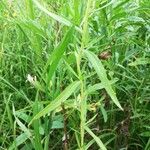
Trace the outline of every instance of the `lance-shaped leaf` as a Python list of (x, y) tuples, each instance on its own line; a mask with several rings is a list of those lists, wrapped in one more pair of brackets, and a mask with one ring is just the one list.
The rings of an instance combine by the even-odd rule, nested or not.
[(100, 139), (100, 138), (95, 135), (88, 126), (86, 126), (84, 127), (87, 132), (91, 135), (96, 142), (100, 148), (102, 150), (107, 150), (105, 146), (101, 140)]
[(48, 105), (41, 111), (36, 115), (34, 117), (29, 124), (30, 124), (35, 120), (43, 116), (59, 107), (60, 105), (68, 99), (73, 92), (75, 92), (78, 87), (79, 87), (80, 83), (79, 81), (74, 81), (76, 82), (71, 83), (59, 96)]
[[(37, 0), (33, 0), (34, 4), (42, 11), (49, 16), (60, 23), (61, 23), (67, 26), (71, 26), (74, 24), (65, 18), (61, 16), (51, 12), (40, 4)], [(82, 32), (80, 28), (76, 26), (75, 29), (80, 32)]]
[(96, 55), (92, 52), (88, 51), (84, 51), (85, 54), (91, 64), (95, 70), (98, 76), (101, 81), (101, 82), (109, 95), (115, 104), (122, 110), (122, 108), (119, 102), (113, 89), (111, 85), (111, 83), (107, 77), (106, 71), (103, 65)]
[(64, 53), (67, 48), (67, 47), (71, 40), (73, 36), (74, 28), (75, 27), (71, 27), (64, 37), (59, 45), (58, 45), (49, 58), (44, 69), (44, 73), (49, 65), (50, 66), (50, 70), (49, 68), (47, 83), (48, 81), (48, 84), (51, 79), (53, 75), (56, 70), (60, 60), (61, 60), (62, 57)]

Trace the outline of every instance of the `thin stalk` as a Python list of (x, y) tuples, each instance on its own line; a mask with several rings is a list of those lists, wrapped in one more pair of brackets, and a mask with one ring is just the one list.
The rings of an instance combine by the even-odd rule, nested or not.
[(66, 111), (63, 103), (61, 106), (62, 107), (62, 111), (64, 118), (63, 123), (64, 121), (64, 142), (63, 140), (64, 143), (63, 144), (64, 150), (68, 150), (68, 143), (67, 130), (67, 120)]
[(77, 60), (77, 68), (80, 81), (81, 88), (80, 93), (81, 106), (80, 108), (81, 114), (80, 119), (81, 121), (80, 126), (80, 130), (81, 138), (80, 145), (81, 149), (83, 149), (84, 143), (84, 127), (86, 120), (86, 98), (84, 92), (84, 77), (82, 75), (81, 65), (81, 61), (84, 49), (86, 47), (88, 39), (88, 17), (90, 12), (90, 8), (92, 0), (88, 0), (87, 3), (86, 11), (85, 12), (85, 16), (83, 22), (83, 30), (82, 34), (81, 45), (80, 49), (78, 53)]

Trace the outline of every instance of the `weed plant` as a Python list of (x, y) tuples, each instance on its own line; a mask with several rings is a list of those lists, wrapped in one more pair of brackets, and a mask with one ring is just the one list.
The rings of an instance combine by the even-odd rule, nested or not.
[(58, 150), (62, 149), (67, 150), (107, 150), (150, 150), (150, 48), (150, 4), (149, 0), (1, 0), (0, 3), (0, 119), (0, 149), (17, 150)]

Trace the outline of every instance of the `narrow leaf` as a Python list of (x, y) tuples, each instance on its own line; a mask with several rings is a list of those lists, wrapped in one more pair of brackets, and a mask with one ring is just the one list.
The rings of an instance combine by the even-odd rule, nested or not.
[(28, 128), (16, 117), (14, 105), (13, 108), (13, 112), (15, 119), (21, 130), (25, 133), (26, 133), (26, 136), (27, 134), (29, 139), (32, 135)]
[(9, 150), (13, 150), (17, 147), (22, 144), (29, 138), (27, 133), (23, 133), (21, 134), (14, 140), (12, 145), (7, 149)]
[(146, 58), (137, 58), (136, 60), (128, 64), (130, 66), (144, 65), (150, 64), (150, 59)]
[[(98, 83), (96, 84), (95, 84), (91, 86), (88, 87), (87, 92), (88, 94), (96, 91), (101, 89), (105, 88), (103, 84), (102, 83)], [(110, 82), (110, 84), (114, 84), (117, 80), (112, 80), (108, 82)]]
[(88, 51), (84, 51), (84, 52), (91, 64), (94, 68), (99, 77), (99, 78), (101, 81), (101, 82), (109, 95), (115, 104), (122, 110), (122, 108), (119, 102), (113, 89), (110, 82), (107, 77), (106, 71), (103, 65), (96, 55), (92, 52)]
[(69, 31), (67, 32), (62, 41), (57, 47), (52, 54), (48, 60), (44, 70), (44, 73), (49, 65), (50, 65), (50, 69), (48, 75), (48, 79), (47, 83), (48, 81), (48, 84), (51, 79), (54, 73), (55, 72), (60, 60), (61, 60), (62, 57), (68, 45), (71, 40), (71, 39), (73, 36), (74, 27), (71, 27)]
[(30, 124), (35, 120), (41, 117), (54, 110), (62, 104), (60, 103), (62, 103), (67, 99), (68, 99), (73, 92), (75, 92), (75, 90), (79, 87), (80, 83), (79, 81), (74, 81), (76, 82), (71, 83), (59, 96), (48, 105), (41, 111), (36, 115), (34, 117), (29, 124)]
[[(42, 6), (37, 0), (33, 0), (34, 4), (42, 11), (55, 20), (67, 26), (72, 26), (73, 24), (68, 20), (64, 18), (63, 17), (51, 12)], [(77, 31), (81, 32), (81, 29), (79, 27), (75, 27)]]
[[(94, 12), (100, 11), (101, 10), (107, 7), (115, 2), (117, 0), (112, 0), (108, 3), (105, 3), (107, 4), (100, 7), (101, 8), (96, 9), (93, 13), (94, 15)], [(102, 5), (101, 3), (100, 5)]]
[(93, 138), (101, 149), (102, 150), (107, 150), (105, 146), (102, 141), (101, 141), (99, 137), (98, 137), (93, 133), (89, 127), (85, 126), (85, 129)]
[(108, 118), (107, 116), (107, 112), (103, 106), (101, 104), (100, 109), (101, 110), (104, 120), (105, 124), (106, 123)]

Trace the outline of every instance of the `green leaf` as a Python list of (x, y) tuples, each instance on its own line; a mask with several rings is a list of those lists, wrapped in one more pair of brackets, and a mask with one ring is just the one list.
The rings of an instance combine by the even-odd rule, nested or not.
[[(87, 92), (88, 94), (96, 91), (97, 90), (99, 90), (105, 88), (103, 84), (102, 83), (99, 83), (95, 84), (91, 86), (88, 87)], [(112, 80), (108, 82), (110, 82), (110, 84), (114, 84), (117, 80)]]
[(80, 83), (79, 81), (74, 81), (76, 82), (71, 83), (59, 96), (48, 105), (41, 111), (36, 115), (34, 117), (29, 124), (30, 124), (35, 120), (41, 117), (54, 110), (61, 105), (64, 101), (68, 99), (73, 92), (75, 92), (75, 90), (79, 87)]
[(146, 132), (142, 132), (140, 135), (140, 136), (149, 137), (150, 137), (150, 131), (144, 131)]
[[(37, 21), (29, 20), (22, 20), (18, 19), (20, 20), (15, 20), (15, 23), (20, 26), (21, 26), (24, 31), (26, 28), (27, 32), (28, 30), (33, 32), (34, 33), (44, 37), (46, 36), (46, 33), (42, 27)], [(31, 40), (33, 37), (30, 37)]]
[[(67, 26), (71, 26), (74, 24), (72, 23), (68, 20), (64, 18), (63, 17), (51, 12), (42, 6), (37, 0), (33, 0), (34, 4), (42, 11), (55, 20)], [(75, 27), (77, 31), (81, 32), (81, 29), (79, 27)]]
[(14, 106), (13, 107), (13, 113), (16, 121), (20, 128), (24, 133), (23, 133), (16, 138), (13, 142), (13, 143), (9, 148), (8, 150), (12, 150), (16, 148), (18, 146), (24, 143), (26, 140), (31, 138), (32, 136), (31, 132), (29, 130), (16, 116), (16, 112)]
[(105, 146), (102, 141), (101, 141), (99, 137), (98, 137), (93, 133), (89, 127), (86, 126), (84, 127), (85, 129), (93, 138), (101, 149), (102, 150), (107, 150)]
[(91, 64), (94, 68), (96, 72), (97, 73), (99, 78), (101, 81), (101, 82), (109, 95), (115, 104), (122, 110), (123, 110), (119, 102), (113, 89), (110, 82), (107, 77), (106, 71), (103, 65), (96, 55), (92, 52), (88, 51), (84, 51), (84, 52)]
[(13, 107), (13, 113), (16, 121), (22, 131), (26, 133), (26, 136), (27, 134), (29, 139), (32, 135), (29, 129), (16, 117), (16, 114), (14, 106)]
[[(94, 11), (95, 12), (99, 11), (107, 7), (115, 2), (117, 0), (111, 0), (111, 1), (107, 3), (104, 5), (101, 3), (100, 6), (102, 6)], [(102, 2), (103, 2), (103, 1), (102, 0)]]
[(103, 106), (101, 104), (100, 109), (101, 110), (104, 120), (105, 124), (106, 123), (108, 118), (107, 116), (107, 112)]
[(29, 138), (27, 133), (23, 133), (21, 134), (14, 140), (12, 145), (7, 149), (9, 150), (13, 150), (18, 146), (22, 144)]
[[(41, 141), (42, 137), (41, 138), (40, 131), (41, 125), (40, 124), (40, 120), (35, 120), (33, 123), (33, 132), (35, 136), (34, 141), (34, 149), (43, 150)], [(33, 115), (35, 115), (40, 111), (40, 107), (38, 102), (39, 96), (39, 91), (37, 91), (34, 104), (33, 105)]]
[(27, 123), (29, 123), (31, 119), (31, 117), (24, 112), (22, 111), (17, 111), (15, 112), (17, 117), (21, 119)]
[(137, 58), (136, 60), (128, 64), (129, 66), (133, 66), (142, 65), (150, 64), (150, 59), (146, 58)]
[(61, 60), (62, 57), (67, 47), (73, 36), (74, 28), (75, 27), (71, 27), (69, 31), (67, 32), (62, 41), (57, 47), (52, 54), (48, 60), (44, 70), (44, 72), (46, 71), (48, 66), (50, 65), (50, 67), (48, 75), (48, 79), (47, 83), (48, 81), (48, 84), (51, 79), (54, 73), (55, 72), (60, 60)]
[(23, 92), (21, 92), (8, 81), (4, 78), (0, 76), (0, 83), (2, 80), (2, 84), (3, 82), (6, 86), (14, 91), (27, 101), (30, 105), (31, 103), (31, 102)]
[(64, 127), (63, 119), (63, 115), (57, 115), (56, 117), (55, 115), (52, 121), (52, 124), (51, 129), (60, 129)]

